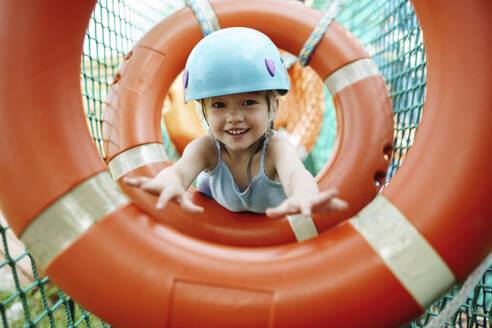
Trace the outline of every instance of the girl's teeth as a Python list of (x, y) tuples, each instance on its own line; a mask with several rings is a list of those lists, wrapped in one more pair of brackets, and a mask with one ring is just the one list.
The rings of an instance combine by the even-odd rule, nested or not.
[(230, 130), (227, 132), (233, 135), (237, 135), (242, 134), (247, 130)]

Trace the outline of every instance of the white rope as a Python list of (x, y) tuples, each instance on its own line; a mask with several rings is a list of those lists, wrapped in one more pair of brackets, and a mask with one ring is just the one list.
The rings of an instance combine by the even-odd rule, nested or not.
[(449, 321), (452, 316), (466, 300), (468, 296), (471, 292), (473, 288), (477, 285), (479, 281), (482, 277), (492, 261), (492, 250), (489, 254), (481, 263), (467, 278), (463, 284), (460, 290), (453, 300), (447, 304), (445, 308), (441, 312), (438, 317), (434, 319), (423, 328), (439, 328), (444, 327), (446, 322)]

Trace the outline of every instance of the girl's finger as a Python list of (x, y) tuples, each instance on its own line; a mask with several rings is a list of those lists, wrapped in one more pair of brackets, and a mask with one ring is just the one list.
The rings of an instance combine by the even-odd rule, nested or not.
[(151, 178), (145, 177), (141, 176), (143, 177), (133, 177), (135, 178), (125, 177), (123, 178), (123, 182), (128, 185), (136, 187), (140, 187), (144, 184), (152, 180)]
[(204, 209), (203, 207), (198, 206), (185, 194), (179, 198), (180, 200), (179, 202), (182, 208), (186, 211), (193, 214), (203, 213)]
[(288, 205), (288, 201), (286, 200), (281, 203), (281, 204), (277, 206), (272, 208), (268, 208), (266, 211), (266, 215), (269, 217), (274, 218), (278, 218), (284, 216), (287, 210)]
[(169, 189), (164, 189), (160, 194), (157, 201), (156, 206), (157, 209), (163, 209), (169, 201), (170, 200), (176, 196), (176, 193), (172, 190), (168, 188)]
[(348, 207), (348, 203), (345, 201), (341, 199), (335, 197), (330, 200), (330, 205), (333, 210), (339, 211), (346, 210)]
[(324, 214), (330, 213), (330, 212), (346, 210), (348, 208), (348, 204), (347, 202), (336, 197), (332, 197), (332, 198), (327, 201), (326, 201), (316, 204), (313, 205), (313, 210), (315, 213)]
[(300, 212), (302, 215), (311, 216), (311, 208), (316, 204), (304, 203), (300, 205)]
[(338, 190), (334, 188), (332, 188), (325, 191), (319, 193), (315, 202), (318, 204), (329, 200), (330, 199), (338, 195)]
[(300, 207), (296, 204), (294, 204), (288, 199), (282, 203), (278, 206), (273, 208), (267, 209), (266, 214), (268, 217), (275, 218), (283, 217), (283, 216), (291, 214), (295, 214), (300, 213)]
[(147, 192), (158, 196), (162, 193), (163, 189), (163, 187), (155, 184), (156, 183), (150, 182), (143, 184), (139, 187), (143, 190)]

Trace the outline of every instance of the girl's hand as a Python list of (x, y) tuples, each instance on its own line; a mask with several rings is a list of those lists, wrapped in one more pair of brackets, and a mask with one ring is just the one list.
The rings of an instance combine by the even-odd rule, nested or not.
[(125, 176), (123, 182), (131, 186), (137, 187), (147, 192), (159, 196), (155, 207), (158, 209), (163, 209), (169, 201), (173, 201), (181, 206), (181, 208), (187, 212), (194, 214), (201, 213), (205, 210), (203, 208), (194, 204), (189, 196), (179, 183), (173, 183), (172, 181), (168, 181), (160, 174), (154, 178), (142, 177), (129, 178)]
[(279, 205), (273, 208), (266, 209), (266, 215), (272, 218), (278, 218), (286, 215), (295, 214), (301, 214), (309, 216), (313, 213), (324, 214), (331, 212), (344, 210), (348, 208), (348, 204), (343, 200), (335, 196), (339, 193), (336, 189), (329, 189), (329, 190), (312, 195), (297, 195), (295, 194), (285, 200)]

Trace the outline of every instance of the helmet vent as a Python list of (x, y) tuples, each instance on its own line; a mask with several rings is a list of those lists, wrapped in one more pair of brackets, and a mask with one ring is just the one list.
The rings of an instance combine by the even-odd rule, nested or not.
[(188, 84), (188, 80), (189, 74), (188, 70), (185, 70), (184, 74), (183, 75), (183, 84), (184, 88), (187, 88)]
[(275, 63), (269, 58), (265, 58), (265, 63), (268, 71), (272, 77), (275, 76)]

